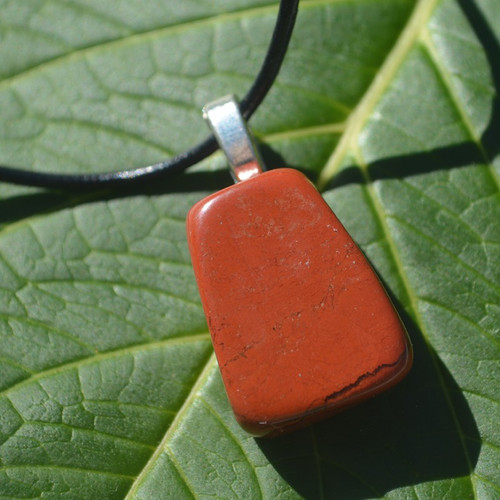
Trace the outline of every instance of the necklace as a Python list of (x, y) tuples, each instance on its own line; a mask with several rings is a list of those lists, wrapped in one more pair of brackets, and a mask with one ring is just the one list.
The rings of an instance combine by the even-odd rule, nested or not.
[(412, 353), (406, 332), (385, 291), (367, 260), (313, 185), (299, 171), (285, 168), (265, 172), (235, 100), (230, 96), (206, 105), (204, 113), (229, 161), (236, 184), (201, 200), (190, 210), (187, 220), (188, 239), (194, 269), (212, 340), (227, 392), (237, 419), (246, 430), (257, 436), (272, 436), (298, 428), (330, 415), (387, 389), (403, 378), (411, 367)]
[(159, 179), (194, 165), (215, 151), (218, 144), (227, 156), (236, 184), (204, 199), (191, 209), (187, 222), (188, 241), (200, 294), (226, 390), (237, 419), (245, 429), (256, 435), (275, 435), (306, 425), (368, 398), (394, 385), (407, 373), (411, 366), (412, 354), (406, 332), (376, 275), (359, 249), (312, 184), (299, 172), (291, 169), (265, 170), (246, 124), (273, 84), (285, 56), (297, 13), (298, 0), (282, 0), (268, 53), (251, 89), (239, 104), (231, 96), (206, 105), (204, 115), (215, 134), (188, 151), (165, 162), (132, 170), (101, 174), (77, 175), (36, 173), (0, 166), (0, 181), (57, 189), (81, 189), (130, 186)]

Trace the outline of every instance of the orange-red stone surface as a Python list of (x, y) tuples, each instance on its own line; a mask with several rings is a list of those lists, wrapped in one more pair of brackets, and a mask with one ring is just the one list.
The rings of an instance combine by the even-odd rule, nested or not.
[(194, 269), (220, 369), (230, 402), (240, 425), (255, 435), (275, 434), (307, 424), (374, 395), (397, 383), (410, 369), (412, 358), (411, 347), (399, 318), (374, 272), (359, 249), (312, 184), (299, 171), (280, 169), (267, 172), (211, 195), (194, 206), (188, 216), (188, 238)]

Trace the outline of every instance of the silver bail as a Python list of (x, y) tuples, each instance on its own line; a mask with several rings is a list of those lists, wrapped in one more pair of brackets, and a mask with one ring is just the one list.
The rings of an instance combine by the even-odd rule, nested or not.
[(244, 181), (261, 173), (265, 169), (246, 123), (242, 116), (237, 102), (234, 96), (230, 95), (207, 104), (203, 109), (203, 117), (207, 121), (215, 136), (219, 145), (225, 154), (228, 160), (233, 178), (235, 182)]

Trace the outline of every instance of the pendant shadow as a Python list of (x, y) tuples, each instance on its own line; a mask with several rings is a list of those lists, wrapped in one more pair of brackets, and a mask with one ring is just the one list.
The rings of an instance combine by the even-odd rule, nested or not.
[(381, 496), (397, 488), (415, 486), (424, 482), (466, 477), (473, 471), (479, 455), (481, 444), (480, 434), (468, 404), (452, 376), (424, 340), (418, 329), (401, 307), (397, 307), (408, 330), (414, 346), (415, 362), (410, 374), (394, 390), (306, 429), (274, 439), (256, 439), (258, 445), (276, 470), (295, 491), (309, 500), (334, 498), (360, 500)]
[[(410, 335), (414, 349), (414, 366), (406, 379), (391, 391), (314, 426), (273, 440), (257, 439), (258, 446), (282, 477), (300, 494), (309, 500), (335, 498), (359, 500), (382, 496), (397, 488), (412, 487), (425, 482), (467, 477), (473, 472), (481, 449), (481, 437), (471, 409), (452, 375), (427, 343), (416, 325), (395, 298), (391, 297)], [(472, 141), (424, 152), (389, 158), (374, 162), (368, 168), (368, 178), (372, 181), (387, 179), (400, 179), (432, 172), (491, 163), (500, 153), (500, 45), (483, 13), (472, 0), (457, 0), (486, 53), (496, 94), (492, 100), (490, 120), (480, 139), (482, 150)], [(366, 184), (366, 179), (357, 166), (344, 168), (325, 189), (332, 189), (351, 184)], [(457, 499), (464, 494), (462, 489), (446, 493)]]

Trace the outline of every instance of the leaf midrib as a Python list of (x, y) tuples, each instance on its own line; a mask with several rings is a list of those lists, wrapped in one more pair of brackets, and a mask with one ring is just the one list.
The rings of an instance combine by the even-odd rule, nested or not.
[(437, 5), (439, 0), (419, 0), (413, 11), (410, 18), (397, 41), (370, 86), (350, 117), (348, 118), (346, 128), (336, 148), (319, 176), (317, 186), (320, 191), (324, 190), (338, 171), (347, 152), (353, 145), (367, 119), (393, 79), (412, 48)]
[[(438, 356), (432, 347), (429, 334), (423, 320), (422, 315), (418, 306), (418, 297), (413, 289), (411, 285), (393, 237), (387, 223), (387, 219), (384, 215), (384, 210), (374, 188), (373, 183), (366, 163), (359, 148), (356, 148), (355, 153), (356, 159), (366, 180), (366, 191), (373, 208), (373, 212), (378, 221), (385, 236), (389, 251), (389, 256), (393, 261), (402, 286), (409, 301), (408, 308), (416, 322), (423, 338), (443, 394), (448, 407), (463, 451), (463, 455), (467, 464), (468, 469), (472, 473), (474, 470), (465, 441), (465, 434), (459, 421), (449, 391), (438, 363)], [(477, 492), (472, 476), (466, 477), (470, 482), (475, 498), (479, 498)]]
[[(204, 385), (216, 363), (215, 354), (212, 353), (199, 375), (191, 390), (168, 429), (155, 451), (136, 479), (131, 486), (124, 500), (132, 500), (133, 496), (141, 484), (143, 480), (154, 466), (160, 455), (167, 449), (167, 445), (172, 435), (181, 423), (185, 414), (190, 408), (194, 399), (195, 399), (200, 388)], [(176, 469), (182, 478), (182, 474), (176, 465)], [(186, 486), (191, 490), (188, 482), (184, 481)]]
[[(339, 169), (342, 161), (349, 149), (353, 148), (358, 163), (366, 180), (366, 190), (373, 206), (375, 215), (379, 222), (388, 245), (390, 255), (395, 265), (403, 287), (409, 300), (409, 307), (422, 333), (437, 376), (452, 417), (468, 468), (472, 473), (473, 469), (465, 441), (465, 435), (458, 419), (445, 382), (437, 362), (437, 356), (431, 348), (430, 339), (417, 304), (418, 300), (410, 284), (397, 249), (387, 224), (384, 213), (374, 189), (372, 180), (359, 148), (355, 142), (368, 118), (379, 100), (395, 76), (400, 67), (424, 30), (439, 0), (420, 0), (396, 44), (366, 93), (348, 120), (346, 129), (338, 145), (320, 176), (318, 183), (319, 189), (324, 189), (327, 184), (335, 175)], [(464, 120), (464, 124), (472, 140), (479, 145), (478, 141), (468, 120)], [(473, 477), (469, 475), (469, 479), (475, 498), (479, 497)], [(461, 117), (465, 113), (454, 98), (455, 105)], [(445, 75), (441, 75), (445, 83), (449, 83)], [(494, 181), (498, 183), (494, 173), (490, 170)], [(480, 148), (483, 157), (487, 158), (485, 152)], [(443, 68), (439, 67), (441, 73)]]
[[(423, 337), (444, 397), (449, 408), (468, 468), (471, 473), (474, 469), (472, 465), (465, 441), (465, 435), (456, 414), (455, 408), (449, 394), (448, 388), (444, 380), (442, 373), (438, 364), (438, 357), (432, 347), (431, 341), (418, 306), (418, 298), (412, 288), (402, 262), (393, 238), (387, 224), (386, 220), (383, 216), (383, 210), (374, 191), (373, 185), (366, 168), (363, 171), (367, 178), (367, 186), (366, 190), (374, 208), (374, 212), (379, 222), (386, 237), (390, 255), (395, 265), (403, 287), (410, 302), (407, 306), (413, 314), (416, 322)], [(475, 498), (479, 498), (477, 492), (473, 479), (470, 475), (468, 478), (475, 496)]]

